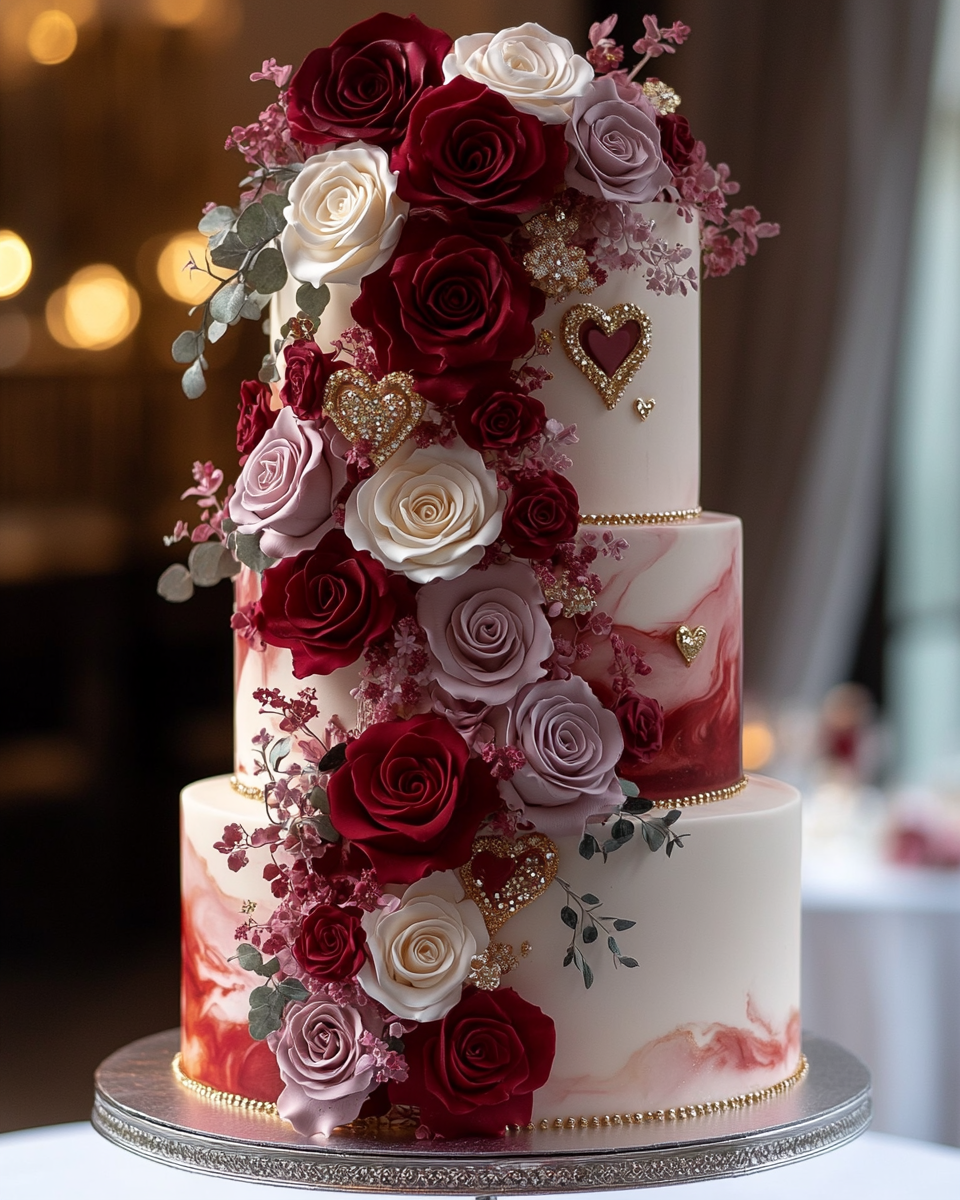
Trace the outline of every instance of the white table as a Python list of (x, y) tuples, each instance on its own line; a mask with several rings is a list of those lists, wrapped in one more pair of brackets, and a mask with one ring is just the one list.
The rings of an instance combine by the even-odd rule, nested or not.
[(867, 1064), (873, 1074), (874, 1130), (960, 1146), (960, 873), (896, 867), (848, 851), (834, 853), (805, 848), (803, 896), (803, 989), (801, 1010), (804, 1027), (851, 1050)]
[[(86, 1124), (71, 1124), (0, 1135), (0, 1178), (5, 1196), (40, 1200), (192, 1200), (281, 1200), (297, 1195), (322, 1197), (324, 1193), (230, 1181), (193, 1175), (147, 1161), (107, 1143)], [(960, 1150), (869, 1133), (856, 1142), (818, 1158), (747, 1177), (672, 1186), (630, 1195), (691, 1200), (842, 1200), (906, 1200), (914, 1196), (927, 1200), (956, 1200), (960, 1193)], [(584, 1194), (586, 1200), (599, 1200), (600, 1194)], [(628, 1193), (602, 1193), (607, 1198)]]

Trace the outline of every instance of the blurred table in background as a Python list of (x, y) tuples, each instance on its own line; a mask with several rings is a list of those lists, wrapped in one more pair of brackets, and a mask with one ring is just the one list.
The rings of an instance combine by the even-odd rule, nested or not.
[(960, 1146), (960, 872), (890, 865), (873, 856), (806, 841), (804, 850), (802, 1019), (804, 1027), (840, 1043), (863, 1060), (873, 1073), (875, 1131)]

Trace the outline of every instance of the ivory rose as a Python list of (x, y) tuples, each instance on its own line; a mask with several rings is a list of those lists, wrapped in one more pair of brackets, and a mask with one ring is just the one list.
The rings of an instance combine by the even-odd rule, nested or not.
[(488, 946), (489, 938), (480, 909), (466, 895), (454, 871), (436, 872), (408, 887), (391, 913), (381, 908), (363, 915), (362, 922), (366, 938), (367, 960), (359, 971), (358, 980), (365, 992), (399, 1017), (420, 1022), (437, 1021), (459, 1002), (463, 986), (471, 970), (471, 959)]
[(289, 203), (284, 212), (287, 222), (280, 236), (282, 253), (290, 273), (301, 282), (355, 284), (386, 262), (399, 238), (409, 206), (396, 195), (397, 176), (390, 170), (388, 155), (383, 149), (360, 142), (321, 153), (309, 158), (288, 190)]
[(492, 34), (484, 33), (459, 38), (443, 62), (444, 77), (447, 82), (459, 75), (472, 79), (503, 95), (520, 111), (534, 114), (546, 124), (561, 124), (568, 119), (574, 98), (584, 94), (594, 76), (593, 68), (584, 58), (574, 53), (571, 43), (567, 39), (553, 34), (537, 23), (530, 22)]
[(376, 473), (354, 490), (347, 502), (344, 529), (356, 549), (365, 550), (390, 570), (400, 571), (417, 583), (456, 578), (481, 560), (486, 548), (499, 536), (506, 495), (497, 488), (496, 473), (487, 468), (480, 453), (461, 444), (417, 448), (409, 441)]
[(541, 664), (554, 652), (551, 628), (543, 612), (543, 595), (533, 570), (525, 563), (511, 562), (502, 566), (494, 566), (479, 575), (463, 575), (451, 581), (435, 581), (418, 591), (418, 620), (425, 630), (436, 682), (452, 696), (462, 700), (481, 700), (487, 705), (502, 704), (512, 699), (523, 686), (543, 677), (546, 672)]

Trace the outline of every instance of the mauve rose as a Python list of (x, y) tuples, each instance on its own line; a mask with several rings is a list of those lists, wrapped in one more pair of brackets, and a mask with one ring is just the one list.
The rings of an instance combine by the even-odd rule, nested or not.
[(621, 97), (613, 75), (595, 79), (586, 94), (575, 101), (570, 121), (566, 126), (565, 135), (571, 151), (565, 177), (568, 184), (586, 194), (609, 201), (638, 202), (653, 200), (672, 181), (672, 171), (663, 161), (655, 109), (642, 97), (632, 102)]
[(663, 114), (657, 116), (657, 124), (660, 132), (661, 152), (665, 163), (671, 168), (674, 175), (680, 175), (693, 161), (697, 140), (693, 135), (686, 117), (678, 114)]
[(332, 501), (346, 480), (346, 467), (330, 450), (324, 433), (316, 422), (299, 422), (291, 409), (284, 406), (275, 422), (247, 458), (228, 506), (228, 514), (243, 534), (261, 534), (261, 551), (272, 559), (290, 556), (315, 547), (327, 531), (332, 528)]
[(425, 92), (414, 107), (404, 142), (394, 151), (391, 166), (399, 174), (398, 193), (403, 199), (419, 205), (442, 204), (468, 205), (483, 210), (513, 213), (529, 212), (544, 204), (561, 182), (568, 155), (561, 126), (544, 126), (537, 117), (519, 112), (506, 98), (479, 83), (459, 76), (445, 86)]
[(480, 743), (491, 742), (495, 736), (493, 728), (488, 724), (486, 719), (490, 711), (490, 706), (480, 701), (463, 700), (452, 696), (437, 684), (433, 682), (430, 687), (431, 711), (445, 718), (464, 740), (467, 746), (472, 750)]
[(498, 786), (509, 807), (521, 810), (525, 819), (533, 822), (536, 828), (552, 837), (579, 835), (590, 817), (609, 814), (623, 798), (614, 770), (623, 750), (623, 739), (616, 716), (601, 704), (584, 680), (575, 676), (568, 679), (537, 682), (523, 689), (504, 714), (498, 714), (498, 745), (516, 746), (523, 752), (526, 761), (509, 780), (502, 780)]
[(355, 977), (365, 962), (366, 935), (361, 924), (362, 913), (359, 909), (334, 905), (318, 905), (309, 912), (302, 922), (299, 935), (291, 948), (297, 963), (313, 978), (322, 982), (337, 982)]
[(237, 429), (237, 451), (242, 456), (248, 455), (275, 422), (279, 411), (271, 409), (272, 391), (269, 385), (256, 380), (248, 380), (241, 384), (238, 410), (240, 414)]
[(405, 721), (371, 724), (357, 739), (347, 744), (345, 763), (332, 774), (328, 785), (331, 819), (343, 837), (358, 844), (370, 859), (382, 883), (410, 883), (433, 871), (459, 867), (469, 858), (472, 841), (482, 820), (501, 805), (487, 766), (478, 760), (471, 760), (463, 738), (441, 717), (422, 715)]
[(494, 991), (469, 991), (441, 1022), (424, 1024), (405, 1036), (405, 1054), (409, 1071), (407, 1081), (389, 1083), (390, 1098), (394, 1103), (419, 1106), (421, 1121), (434, 1133), (448, 1138), (502, 1135), (507, 1124), (527, 1125), (532, 1113), (534, 1091), (547, 1083), (556, 1050), (556, 1034), (553, 1020), (510, 988), (502, 987)]
[(571, 541), (575, 538), (579, 524), (579, 498), (573, 485), (562, 475), (554, 471), (548, 471), (536, 477), (516, 481), (512, 486), (503, 519), (502, 536), (518, 558), (543, 559), (553, 554), (559, 544)]
[(390, 147), (404, 136), (412, 106), (424, 89), (443, 83), (442, 62), (453, 43), (446, 33), (426, 26), (415, 16), (404, 18), (386, 13), (381, 13), (346, 30), (330, 46), (312, 50), (293, 77), (288, 93), (287, 117), (295, 138), (312, 145), (361, 141)]
[(323, 352), (314, 340), (304, 338), (292, 342), (283, 349), (284, 381), (280, 393), (284, 403), (302, 420), (320, 421), (322, 414), (322, 404), (325, 385), (330, 376), (335, 370), (348, 366), (348, 362), (335, 362), (333, 356)]
[(504, 377), (512, 362), (526, 354), (535, 344), (534, 320), (544, 312), (545, 294), (532, 286), (523, 266), (513, 258), (504, 239), (464, 214), (419, 209), (408, 218), (393, 258), (377, 271), (365, 277), (351, 311), (357, 322), (371, 332), (378, 361), (384, 371), (406, 370), (415, 373), (419, 391), (440, 403), (455, 403), (486, 379)]
[(624, 750), (620, 760), (621, 772), (627, 774), (651, 761), (662, 748), (664, 713), (662, 707), (656, 699), (632, 691), (621, 693), (612, 708), (619, 722), (624, 741)]
[(315, 549), (283, 560), (264, 572), (262, 579), (262, 594), (254, 620), (264, 642), (291, 649), (295, 677), (302, 680), (314, 675), (325, 675), (357, 661), (366, 646), (386, 633), (400, 610), (409, 611), (413, 602), (405, 578), (390, 575), (370, 554), (356, 550), (341, 530), (331, 530)]
[(542, 433), (547, 419), (543, 403), (527, 394), (511, 390), (498, 390), (491, 393), (484, 391), (470, 395), (456, 407), (454, 415), (458, 431), (466, 443), (477, 450), (509, 450), (521, 447)]
[(356, 1008), (323, 1000), (289, 1004), (284, 1013), (282, 1030), (269, 1036), (268, 1043), (275, 1053), (284, 1088), (277, 1101), (278, 1114), (304, 1136), (328, 1136), (333, 1129), (356, 1118), (366, 1098), (376, 1085), (374, 1061), (360, 1041), (366, 1030), (379, 1037), (383, 1030), (383, 1022), (371, 1004)]
[(492, 567), (480, 574), (470, 572), (453, 580), (433, 582), (420, 589), (417, 596), (418, 620), (425, 630), (436, 682), (453, 697), (493, 705), (509, 702), (523, 686), (542, 677), (546, 673), (542, 663), (553, 651), (552, 629), (543, 612), (543, 595), (533, 570), (524, 563), (514, 562)]

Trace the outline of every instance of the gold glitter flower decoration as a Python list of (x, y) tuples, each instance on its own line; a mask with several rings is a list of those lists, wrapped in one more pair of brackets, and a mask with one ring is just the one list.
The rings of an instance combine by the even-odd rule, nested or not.
[(660, 114), (673, 114), (682, 102), (678, 93), (668, 85), (657, 79), (651, 79), (644, 82), (642, 86), (643, 93), (649, 99)]
[(564, 617), (568, 618), (589, 613), (596, 607), (596, 598), (587, 586), (571, 586), (568, 574), (563, 571), (558, 571), (554, 582), (542, 588), (543, 594), (548, 606), (558, 602), (562, 604), (562, 612)]
[[(471, 973), (467, 980), (481, 990), (495, 990), (500, 984), (502, 976), (519, 966), (519, 960), (510, 944), (490, 943), (486, 949), (471, 959)], [(531, 947), (529, 941), (523, 941), (520, 950), (521, 957), (525, 957), (530, 953)]]
[(524, 224), (524, 234), (531, 240), (531, 247), (523, 257), (523, 265), (529, 274), (533, 284), (550, 296), (561, 300), (570, 292), (576, 290), (583, 294), (590, 294), (598, 285), (591, 274), (588, 260), (582, 247), (571, 244), (570, 240), (579, 226), (579, 217), (557, 203)]

